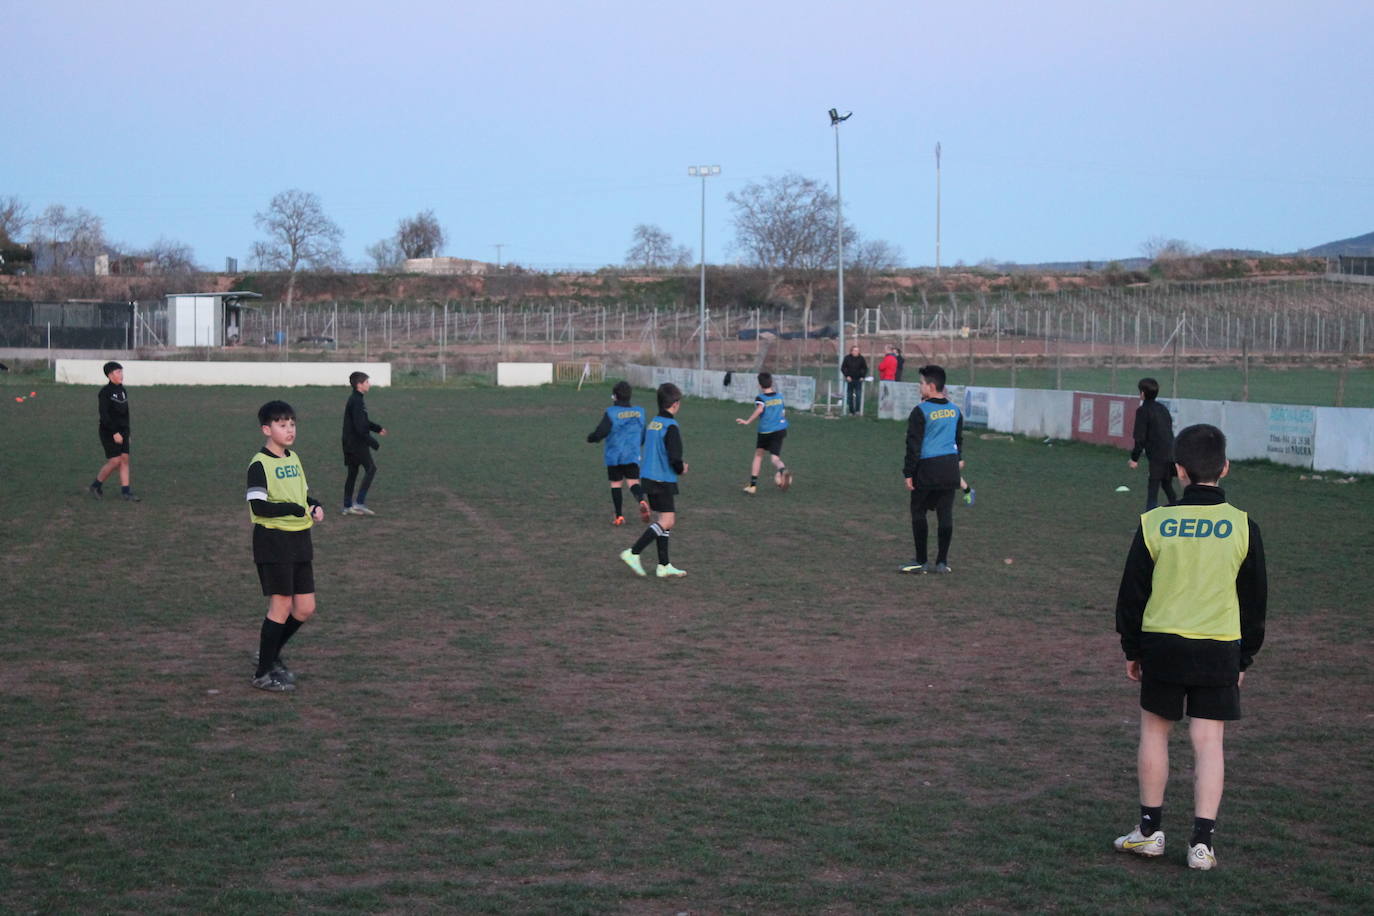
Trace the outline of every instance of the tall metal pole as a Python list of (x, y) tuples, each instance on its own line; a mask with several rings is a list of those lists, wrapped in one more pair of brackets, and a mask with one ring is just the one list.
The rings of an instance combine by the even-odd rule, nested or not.
[(688, 176), (701, 178), (701, 225), (699, 315), (698, 332), (700, 336), (699, 347), (698, 384), (700, 385), (704, 375), (706, 352), (706, 337), (707, 331), (705, 301), (706, 278), (705, 261), (705, 226), (706, 178), (720, 174), (720, 165), (688, 166)]
[(700, 273), (699, 296), (699, 371), (698, 386), (703, 385), (706, 351), (706, 324), (705, 301), (706, 274), (705, 267), (705, 217), (706, 195), (706, 175), (703, 171), (701, 178), (701, 209)]
[(940, 276), (941, 233), (941, 147), (938, 141), (935, 148), (936, 177), (937, 183), (936, 230), (935, 269), (936, 276)]
[(852, 113), (839, 114), (837, 110), (832, 108), (828, 111), (835, 133), (836, 165), (836, 224), (838, 340), (836, 368), (838, 379), (842, 384), (843, 380), (842, 362), (845, 352), (845, 324), (843, 254), (843, 231), (839, 125), (850, 117)]

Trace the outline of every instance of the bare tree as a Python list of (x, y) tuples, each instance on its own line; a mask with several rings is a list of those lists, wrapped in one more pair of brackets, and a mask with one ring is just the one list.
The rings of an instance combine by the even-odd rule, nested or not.
[(303, 265), (314, 270), (328, 269), (338, 264), (342, 258), (339, 244), (343, 234), (341, 229), (325, 215), (318, 196), (313, 193), (294, 189), (278, 193), (272, 198), (266, 211), (255, 214), (255, 224), (269, 233), (269, 239), (253, 244), (253, 257), (261, 266), (289, 272), (286, 305), (289, 310), (293, 302), (296, 273)]
[(442, 249), (446, 240), (444, 232), (432, 210), (426, 210), (413, 217), (400, 220), (394, 241), (405, 258), (431, 258), (437, 256)]
[(93, 273), (95, 259), (106, 247), (103, 224), (99, 217), (82, 208), (71, 210), (62, 205), (50, 205), (33, 223), (32, 242), (41, 263), (53, 274), (64, 275), (71, 273)]
[(886, 241), (851, 239), (847, 236), (845, 257), (847, 290), (855, 306), (862, 307), (868, 303), (874, 280), (881, 274), (895, 269), (900, 263), (902, 255), (900, 250)]
[(400, 246), (395, 239), (388, 238), (380, 240), (367, 248), (366, 253), (373, 263), (373, 269), (379, 273), (392, 273), (399, 272), (405, 259), (405, 255)]
[[(747, 263), (765, 269), (768, 280), (766, 299), (771, 301), (785, 283), (797, 287), (802, 295), (804, 308), (811, 307), (821, 272), (835, 265), (835, 224), (836, 200), (825, 185), (795, 173), (789, 173), (779, 177), (769, 177), (726, 196), (733, 207), (737, 247)], [(857, 235), (847, 222), (844, 226), (847, 249)]]
[(201, 268), (195, 263), (194, 252), (191, 246), (180, 241), (163, 237), (158, 239), (153, 245), (136, 254), (148, 261), (148, 269), (150, 273), (162, 275), (180, 275), (198, 272)]
[(11, 243), (17, 244), (21, 241), (20, 237), (29, 223), (28, 214), (28, 207), (16, 195), (0, 196), (0, 244)]
[(1152, 261), (1165, 260), (1199, 256), (1202, 252), (1201, 248), (1189, 242), (1178, 239), (1171, 239), (1160, 236), (1153, 236), (1145, 241), (1141, 246), (1142, 253)]
[(627, 252), (625, 262), (627, 266), (650, 270), (685, 267), (692, 263), (692, 250), (686, 246), (676, 245), (671, 235), (656, 225), (637, 224), (632, 233), (632, 246)]

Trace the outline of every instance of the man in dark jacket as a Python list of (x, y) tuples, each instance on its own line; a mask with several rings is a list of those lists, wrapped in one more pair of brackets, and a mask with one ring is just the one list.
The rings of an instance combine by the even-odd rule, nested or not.
[[(360, 371), (355, 371), (348, 378), (353, 389), (345, 408), (342, 431), (342, 450), (347, 473), (344, 489), (343, 515), (372, 515), (376, 514), (366, 505), (366, 498), (377, 469), (370, 451), (380, 448), (380, 442), (370, 434), (386, 435), (386, 429), (369, 420), (363, 396), (370, 390), (370, 376)], [(353, 497), (354, 487), (359, 468), (364, 469), (364, 477), (358, 490), (356, 504)]]
[(851, 347), (849, 354), (844, 357), (841, 366), (841, 371), (846, 383), (846, 394), (847, 412), (852, 415), (860, 413), (862, 405), (862, 387), (868, 374), (868, 367), (865, 359), (860, 352), (860, 347), (856, 344)]
[(1172, 485), (1175, 477), (1174, 438), (1170, 411), (1157, 401), (1159, 385), (1155, 379), (1146, 377), (1137, 382), (1141, 403), (1135, 414), (1133, 434), (1134, 444), (1128, 465), (1132, 469), (1137, 468), (1142, 451), (1148, 459), (1147, 512), (1159, 505), (1159, 489), (1163, 488), (1169, 506), (1178, 502)]

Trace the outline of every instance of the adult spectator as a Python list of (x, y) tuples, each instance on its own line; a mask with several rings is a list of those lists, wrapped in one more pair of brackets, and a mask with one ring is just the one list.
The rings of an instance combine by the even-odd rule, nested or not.
[(841, 371), (846, 383), (846, 394), (847, 412), (852, 415), (860, 413), (862, 402), (862, 386), (868, 375), (868, 366), (866, 360), (861, 354), (859, 345), (855, 344), (850, 349), (849, 354), (844, 357), (841, 367)]
[(879, 379), (885, 381), (895, 381), (899, 364), (892, 346), (888, 346), (886, 350), (885, 354), (878, 364), (878, 371)]

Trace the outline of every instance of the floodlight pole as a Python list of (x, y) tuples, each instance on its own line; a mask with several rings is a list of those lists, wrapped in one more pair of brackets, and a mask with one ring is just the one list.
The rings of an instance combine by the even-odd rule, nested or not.
[(936, 211), (936, 222), (935, 271), (937, 278), (940, 274), (941, 232), (941, 146), (937, 141), (935, 149), (936, 183), (937, 188)]
[(829, 114), (835, 134), (836, 170), (836, 222), (838, 322), (837, 373), (840, 382), (844, 382), (842, 364), (845, 351), (845, 321), (843, 255), (843, 233), (839, 125), (850, 117), (851, 113), (839, 115), (837, 109), (831, 108)]
[(706, 282), (705, 259), (705, 218), (706, 196), (706, 178), (720, 174), (720, 165), (688, 167), (688, 176), (701, 178), (701, 186), (700, 265), (699, 302), (699, 357), (698, 396), (704, 383), (704, 376), (706, 353), (706, 320), (705, 297)]

